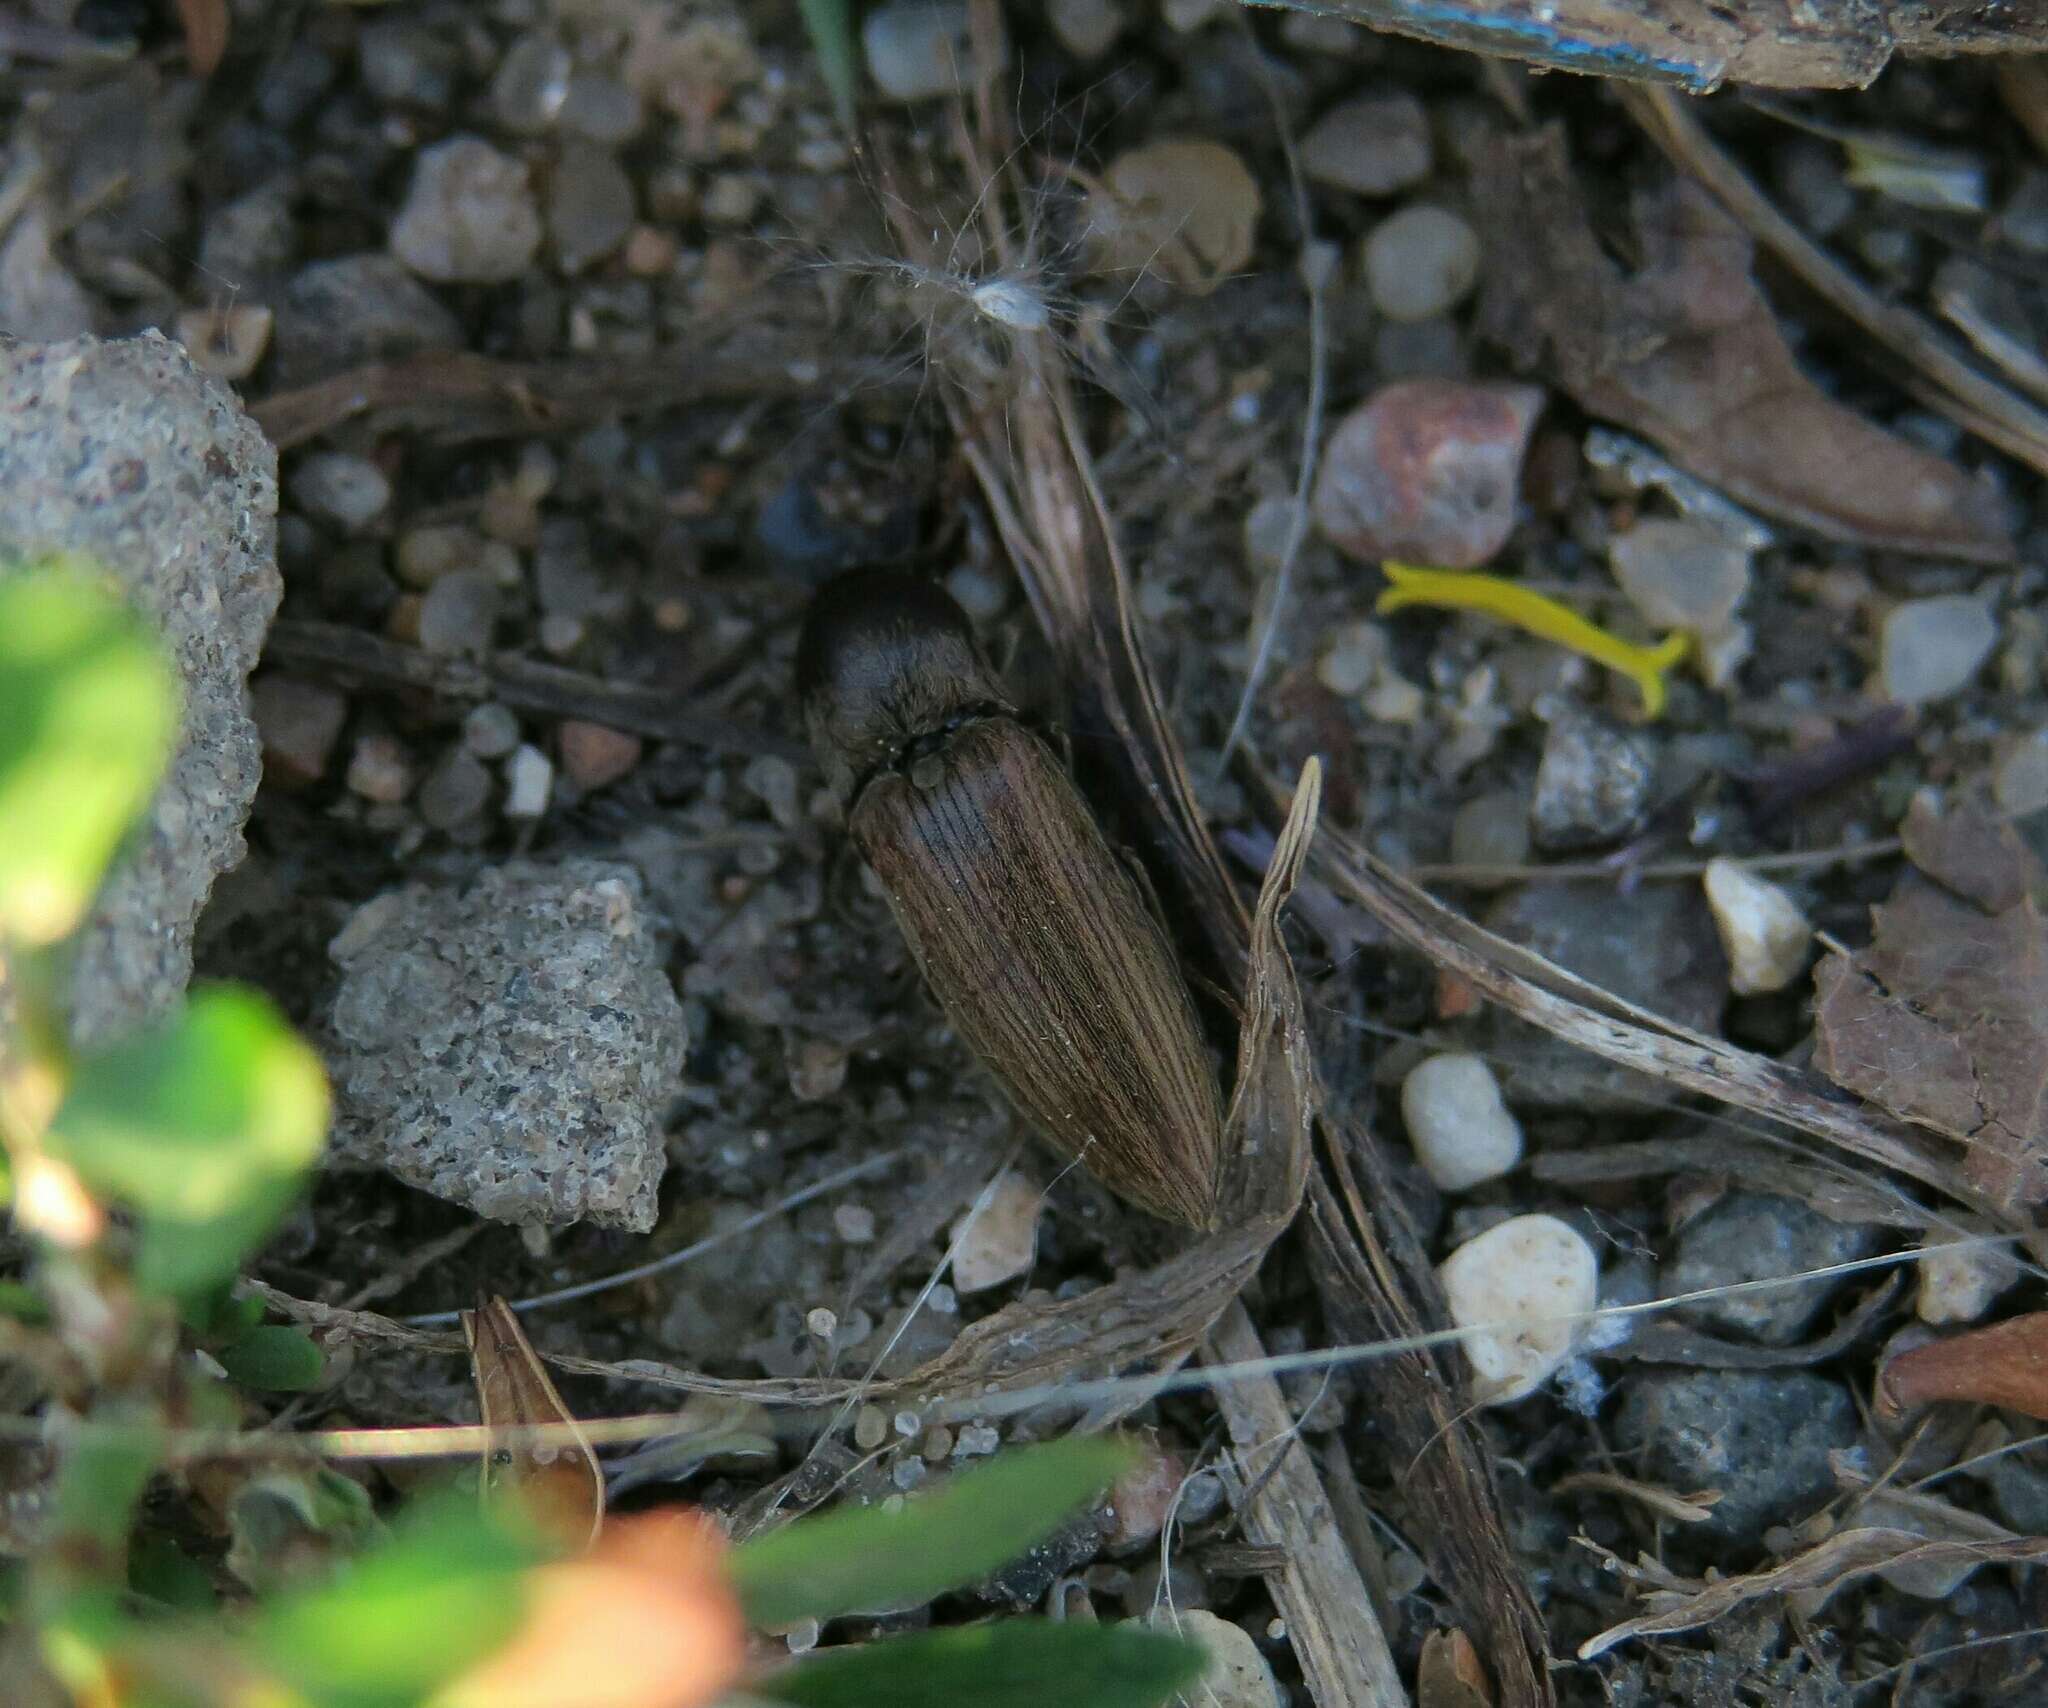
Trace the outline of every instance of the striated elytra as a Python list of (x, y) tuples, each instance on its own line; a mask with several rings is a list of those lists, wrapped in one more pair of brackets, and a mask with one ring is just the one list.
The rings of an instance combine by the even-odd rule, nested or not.
[(798, 691), (811, 740), (843, 805), (852, 837), (878, 878), (924, 976), (958, 1031), (1045, 1140), (1130, 1202), (1169, 1220), (1204, 1229), (1215, 1224), (1223, 1112), (1193, 1008), (1167, 939), (1052, 748), (1024, 724), (977, 648), (965, 612), (936, 584), (900, 571), (867, 568), (836, 579), (816, 595), (798, 647)]

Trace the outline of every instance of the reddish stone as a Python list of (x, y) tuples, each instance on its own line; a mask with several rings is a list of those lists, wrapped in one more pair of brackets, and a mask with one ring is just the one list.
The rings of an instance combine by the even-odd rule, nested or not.
[(1487, 562), (1505, 544), (1515, 521), (1521, 466), (1544, 395), (1533, 387), (1419, 378), (1386, 385), (1339, 423), (1328, 444), (1314, 494), (1314, 515), (1323, 533), (1344, 552), (1366, 561), (1392, 560), (1429, 567), (1465, 570)]
[(558, 728), (559, 751), (564, 775), (581, 790), (592, 791), (620, 780), (636, 766), (643, 752), (640, 737), (594, 723), (578, 720), (565, 720)]

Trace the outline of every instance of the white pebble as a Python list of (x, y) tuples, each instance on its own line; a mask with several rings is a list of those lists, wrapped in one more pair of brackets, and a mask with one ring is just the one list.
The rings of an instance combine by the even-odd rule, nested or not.
[(1787, 891), (1724, 856), (1709, 860), (1702, 880), (1707, 901), (1730, 964), (1730, 987), (1737, 995), (1754, 995), (1782, 990), (1804, 970), (1813, 930), (1797, 903)]
[(426, 279), (450, 283), (502, 283), (517, 277), (532, 263), (542, 240), (543, 226), (530, 189), (526, 166), (477, 138), (458, 136), (419, 152), (407, 197), (389, 231), (390, 248), (403, 265)]
[(1727, 628), (1751, 581), (1751, 552), (1745, 547), (1686, 521), (1657, 518), (1640, 522), (1609, 541), (1609, 566), (1627, 598), (1647, 622), (1660, 629), (1677, 628), (1696, 635), (1717, 635)]
[(839, 1238), (849, 1244), (865, 1244), (873, 1241), (876, 1229), (874, 1213), (868, 1207), (852, 1204), (840, 1204), (833, 1209), (833, 1223)]
[(504, 768), (506, 791), (504, 811), (509, 819), (538, 819), (546, 812), (552, 789), (553, 765), (545, 754), (531, 744), (521, 744), (511, 755)]
[(1450, 1053), (1430, 1057), (1408, 1073), (1401, 1087), (1401, 1106), (1410, 1141), (1425, 1171), (1440, 1190), (1455, 1193), (1509, 1172), (1521, 1159), (1524, 1138), (1518, 1122), (1505, 1105), (1489, 1064), (1474, 1054)]
[(2042, 728), (2005, 746), (1997, 758), (1993, 778), (1993, 793), (1998, 806), (2005, 811), (2015, 813), (2029, 811), (2048, 804), (2048, 730)]
[(1390, 644), (1384, 631), (1370, 622), (1359, 622), (1342, 627), (1332, 638), (1332, 644), (1317, 663), (1318, 679), (1330, 692), (1343, 698), (1350, 698), (1362, 693), (1389, 658)]
[(1161, 1609), (1148, 1621), (1157, 1629), (1195, 1643), (1209, 1658), (1201, 1679), (1186, 1694), (1185, 1700), (1211, 1708), (1282, 1708), (1285, 1699), (1272, 1671), (1250, 1634), (1239, 1626), (1205, 1609)]
[(292, 494), (302, 508), (348, 533), (358, 531), (378, 519), (390, 502), (392, 491), (388, 477), (369, 459), (343, 452), (319, 452), (306, 457), (298, 466), (292, 482)]
[(1047, 15), (1051, 28), (1063, 46), (1082, 60), (1092, 59), (1107, 51), (1124, 29), (1125, 19), (1117, 0), (1048, 0)]
[(1447, 312), (1469, 293), (1478, 279), (1481, 261), (1480, 239), (1466, 220), (1448, 210), (1427, 204), (1403, 208), (1374, 227), (1363, 247), (1363, 266), (1369, 293), (1376, 308), (1392, 321), (1421, 322)]
[(1998, 1295), (2018, 1280), (2018, 1266), (2011, 1251), (2004, 1246), (1966, 1243), (1966, 1237), (1933, 1228), (1923, 1237), (1916, 1311), (1922, 1321), (1931, 1324), (1972, 1322), (1981, 1318)]
[(837, 1331), (838, 1325), (837, 1314), (827, 1307), (821, 1306), (808, 1311), (805, 1319), (807, 1331), (814, 1337), (822, 1341), (830, 1342)]
[[(870, 73), (881, 92), (893, 100), (909, 102), (965, 90), (972, 83), (974, 45), (967, 6), (960, 0), (898, 0), (868, 13), (862, 25), (862, 39)], [(994, 71), (1006, 69), (1009, 58), (1007, 37), (997, 36)]]
[(1567, 1358), (1580, 1325), (1568, 1319), (1593, 1310), (1597, 1299), (1597, 1260), (1588, 1242), (1562, 1220), (1544, 1213), (1512, 1217), (1458, 1248), (1438, 1269), (1453, 1323), (1461, 1328), (1502, 1324), (1467, 1336), (1463, 1346), (1477, 1378), (1477, 1394), (1482, 1404), (1504, 1404), (1530, 1395)]
[(1947, 698), (1968, 687), (1998, 641), (1998, 626), (1989, 600), (1975, 595), (1947, 595), (1902, 602), (1887, 615), (1882, 630), (1880, 678), (1883, 695), (1893, 701), (1915, 704)]
[(1346, 101), (1324, 114), (1302, 140), (1301, 155), (1305, 175), (1315, 181), (1368, 196), (1388, 196), (1429, 176), (1433, 155), (1427, 115), (1420, 101), (1408, 93)]
[(953, 1262), (953, 1285), (962, 1295), (991, 1288), (1024, 1273), (1034, 1260), (1037, 1224), (1044, 1196), (1032, 1182), (1014, 1171), (1006, 1171), (951, 1231), (957, 1244)]

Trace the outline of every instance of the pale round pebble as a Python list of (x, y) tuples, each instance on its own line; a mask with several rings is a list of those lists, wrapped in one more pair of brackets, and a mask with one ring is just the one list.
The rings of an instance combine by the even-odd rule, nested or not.
[(986, 1456), (995, 1453), (1001, 1445), (1000, 1431), (993, 1426), (982, 1424), (964, 1426), (956, 1433), (955, 1446), (956, 1455), (964, 1457)]
[(1460, 1192), (1509, 1172), (1520, 1162), (1524, 1138), (1519, 1123), (1506, 1106), (1492, 1070), (1480, 1056), (1448, 1052), (1428, 1058), (1408, 1073), (1401, 1087), (1401, 1106), (1409, 1139), (1424, 1170), (1440, 1191)]
[(413, 770), (409, 755), (401, 743), (388, 734), (373, 732), (364, 735), (356, 743), (346, 774), (346, 784), (351, 793), (374, 804), (391, 805), (404, 800), (413, 785)]
[(1182, 289), (1204, 294), (1249, 264), (1262, 203), (1258, 182), (1237, 152), (1209, 138), (1155, 138), (1117, 156), (1103, 172), (1103, 193), (1089, 197), (1089, 265), (1097, 272), (1130, 277), (1147, 271)]
[(420, 786), (416, 803), (422, 819), (432, 828), (451, 832), (474, 822), (482, 816), (491, 796), (491, 776), (481, 762), (461, 747), (450, 750), (427, 774)]
[(1020, 1276), (1029, 1268), (1035, 1256), (1037, 1226), (1044, 1196), (1032, 1182), (1016, 1171), (1006, 1171), (954, 1226), (953, 1285), (962, 1294), (985, 1290)]
[(558, 268), (567, 274), (579, 273), (616, 250), (630, 232), (637, 212), (632, 182), (610, 153), (586, 141), (567, 144), (549, 177), (546, 207), (547, 228)]
[(463, 725), (463, 740), (470, 751), (483, 759), (498, 759), (510, 754), (521, 744), (521, 725), (517, 714), (508, 707), (495, 702), (485, 702), (475, 707), (466, 715)]
[(1387, 635), (1376, 623), (1361, 622), (1345, 625), (1332, 638), (1332, 643), (1317, 662), (1318, 681), (1333, 694), (1346, 699), (1362, 694), (1389, 659), (1390, 645)]
[(1243, 538), (1246, 557), (1250, 564), (1269, 570), (1277, 568), (1284, 558), (1288, 541), (1291, 536), (1297, 505), (1292, 497), (1275, 495), (1260, 500), (1247, 512), (1243, 527)]
[(1970, 1243), (1967, 1237), (1931, 1228), (1922, 1241), (1915, 1312), (1925, 1324), (1967, 1323), (1981, 1319), (1998, 1295), (2019, 1280), (2018, 1265), (2010, 1249), (1999, 1245)]
[(552, 763), (544, 753), (530, 744), (521, 744), (512, 752), (504, 767), (506, 790), (504, 812), (509, 819), (536, 820), (545, 814), (551, 795), (554, 770)]
[(1528, 802), (1512, 791), (1496, 789), (1462, 804), (1454, 817), (1451, 832), (1451, 861), (1460, 866), (1518, 867), (1527, 861), (1530, 848)]
[(503, 283), (517, 277), (533, 262), (544, 232), (523, 164), (474, 137), (456, 137), (419, 152), (406, 198), (389, 231), (390, 248), (399, 261), (421, 277), (444, 283)]
[(1590, 1244), (1564, 1221), (1541, 1213), (1512, 1217), (1457, 1248), (1438, 1268), (1452, 1323), (1463, 1329), (1491, 1323), (1505, 1325), (1466, 1336), (1462, 1344), (1476, 1376), (1476, 1396), (1482, 1404), (1502, 1404), (1523, 1398), (1540, 1386), (1568, 1357), (1580, 1325), (1567, 1319), (1592, 1311), (1597, 1301), (1598, 1264)]
[(2008, 812), (2025, 812), (2048, 804), (2048, 729), (2041, 729), (2011, 742), (1998, 756), (1993, 775), (1993, 793), (1999, 807)]
[(1991, 653), (1998, 639), (1998, 625), (1989, 599), (1975, 595), (1945, 595), (1902, 602), (1885, 617), (1881, 641), (1880, 685), (1883, 695), (1892, 701), (1915, 704), (1947, 698), (1968, 687)]
[(515, 42), (501, 58), (489, 92), (493, 114), (502, 129), (520, 135), (537, 135), (555, 125), (570, 92), (573, 63), (570, 53), (561, 43), (545, 35), (529, 35)]
[(558, 120), (562, 129), (595, 143), (613, 147), (630, 141), (641, 131), (644, 115), (639, 98), (628, 86), (609, 76), (590, 70), (579, 70), (572, 74)]
[(587, 792), (608, 786), (626, 776), (640, 760), (643, 744), (638, 736), (584, 720), (564, 720), (558, 727), (558, 743), (564, 774), (577, 788)]
[(749, 760), (741, 775), (742, 784), (768, 808), (772, 820), (783, 829), (793, 829), (800, 823), (802, 815), (799, 774), (791, 761), (779, 755), (761, 754)]
[(371, 460), (346, 452), (317, 452), (301, 460), (291, 483), (292, 496), (302, 509), (349, 534), (362, 530), (380, 517), (391, 502), (392, 490), (389, 480)]
[(856, 1412), (853, 1430), (856, 1447), (865, 1452), (870, 1452), (882, 1445), (888, 1434), (888, 1418), (879, 1406), (864, 1403)]
[(928, 1467), (921, 1457), (906, 1456), (896, 1460), (890, 1471), (890, 1479), (896, 1488), (907, 1493), (921, 1486), (927, 1474)]
[(1684, 520), (1655, 518), (1643, 521), (1609, 540), (1609, 565), (1625, 596), (1646, 621), (1660, 629), (1679, 629), (1697, 635), (1716, 635), (1726, 631), (1752, 580), (1750, 550)]
[(1001, 614), (1008, 602), (1008, 586), (1002, 577), (976, 565), (955, 566), (946, 577), (946, 589), (971, 619), (978, 623), (988, 622)]
[(1301, 140), (1301, 159), (1306, 176), (1317, 182), (1367, 196), (1388, 196), (1424, 180), (1432, 170), (1433, 154), (1427, 113), (1416, 97), (1402, 93), (1345, 101), (1324, 114)]
[(1467, 296), (1478, 280), (1481, 262), (1481, 242), (1469, 223), (1451, 210), (1429, 205), (1406, 206), (1378, 224), (1365, 240), (1362, 265), (1373, 305), (1392, 321), (1415, 322), (1445, 314)]
[(1123, 10), (1116, 0), (1048, 0), (1047, 10), (1048, 22), (1060, 43), (1081, 60), (1097, 58), (1112, 46), (1126, 25)]
[(482, 571), (460, 571), (441, 577), (424, 593), (419, 610), (419, 645), (424, 651), (442, 656), (479, 655), (488, 650), (499, 612), (500, 593), (494, 580)]
[(1784, 989), (1804, 970), (1813, 930), (1796, 901), (1785, 889), (1724, 856), (1709, 860), (1702, 879), (1709, 908), (1729, 962), (1729, 987), (1738, 995), (1757, 995)]
[(833, 1218), (834, 1227), (840, 1239), (849, 1244), (870, 1244), (875, 1237), (876, 1227), (874, 1212), (865, 1206), (850, 1204), (842, 1204), (834, 1207)]
[(807, 1331), (817, 1339), (829, 1342), (838, 1330), (838, 1319), (836, 1313), (827, 1307), (819, 1306), (809, 1311), (805, 1318)]
[[(895, 0), (867, 13), (862, 25), (862, 42), (870, 74), (881, 93), (891, 100), (910, 102), (960, 92), (971, 86), (975, 66), (969, 7), (961, 0)], [(1007, 36), (997, 35), (994, 71), (1004, 70), (1009, 60)]]
[(416, 526), (398, 537), (393, 561), (400, 579), (413, 588), (425, 589), (446, 574), (482, 565), (485, 542), (470, 528), (452, 524)]
[(1159, 1630), (1195, 1643), (1209, 1659), (1201, 1678), (1186, 1694), (1186, 1700), (1210, 1708), (1282, 1708), (1286, 1700), (1271, 1668), (1248, 1631), (1208, 1610), (1197, 1608), (1160, 1609), (1147, 1621)]

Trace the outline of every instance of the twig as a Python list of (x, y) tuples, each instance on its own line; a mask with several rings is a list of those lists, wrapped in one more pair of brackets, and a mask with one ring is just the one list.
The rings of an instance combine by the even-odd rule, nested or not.
[(1765, 246), (1812, 291), (1911, 366), (1939, 396), (1939, 404), (1974, 432), (2041, 474), (2048, 474), (2048, 416), (1972, 365), (1937, 327), (1909, 306), (1880, 297), (1797, 228), (1723, 151), (1673, 91), (1644, 85), (1616, 84), (1614, 92), (1645, 131), (1680, 170), (1696, 178)]
[(265, 648), (266, 663), (420, 690), (455, 700), (497, 700), (517, 709), (597, 723), (650, 738), (685, 743), (724, 753), (768, 753), (801, 762), (808, 752), (799, 742), (729, 719), (679, 708), (675, 689), (616, 682), (536, 660), (502, 654), (481, 662), (438, 655), (338, 624), (287, 619), (274, 624)]
[[(1328, 361), (1327, 271), (1316, 257), (1312, 204), (1296, 142), (1281, 95), (1262, 54), (1254, 50), (1252, 64), (1273, 111), (1286, 162), (1300, 230), (1300, 274), (1309, 300), (1309, 389), (1304, 413), (1302, 447), (1287, 533), (1271, 582), (1264, 624), (1253, 653), (1241, 696), (1219, 755), (1217, 770), (1221, 776), (1244, 734), (1275, 645), (1291, 588), (1292, 577), (1307, 533), (1311, 492), (1316, 471), (1326, 401)], [(1240, 11), (1237, 19), (1249, 38), (1249, 27)]]

